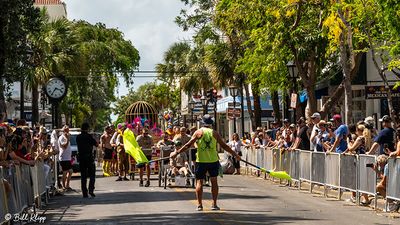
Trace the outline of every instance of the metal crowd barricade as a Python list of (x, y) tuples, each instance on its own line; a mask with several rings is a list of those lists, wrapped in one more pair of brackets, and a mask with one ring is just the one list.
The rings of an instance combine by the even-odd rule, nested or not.
[[(357, 170), (358, 174), (357, 181), (357, 187), (358, 193), (368, 194), (370, 195), (374, 195), (375, 199), (377, 199), (376, 187), (377, 183), (377, 175), (373, 168), (367, 167), (367, 164), (374, 164), (376, 161), (376, 156), (370, 155), (359, 155), (358, 158), (358, 166)], [(374, 207), (376, 210), (377, 206), (377, 201), (373, 201), (376, 203)]]
[(387, 206), (388, 200), (388, 199), (400, 201), (400, 158), (389, 158), (387, 164), (388, 162), (388, 174), (386, 188), (387, 186), (387, 191), (385, 207)]
[(258, 148), (260, 149), (256, 149), (256, 165), (260, 166), (264, 165), (264, 148)]
[(281, 164), (280, 169), (284, 171), (290, 172), (290, 163), (291, 159), (290, 157), (291, 155), (289, 151), (283, 151), (285, 152), (281, 153), (281, 162), (280, 162)]
[(272, 148), (273, 156), (273, 170), (279, 170), (281, 169), (280, 166), (281, 157), (280, 150), (276, 148), (274, 148), (273, 150)]
[(5, 215), (9, 212), (8, 208), (7, 197), (3, 180), (3, 175), (4, 174), (0, 173), (0, 223), (1, 225), (4, 221), (5, 223)]
[(30, 169), (28, 165), (20, 165), (19, 167), (21, 172), (22, 180), (21, 195), (25, 202), (26, 200), (26, 206), (29, 206), (34, 204), (34, 200), (33, 191), (32, 181), (30, 171)]
[(269, 149), (268, 147), (264, 149), (264, 163), (263, 167), (268, 170), (272, 170), (273, 168), (273, 152), (270, 147)]
[[(325, 155), (325, 182), (326, 186), (340, 189), (340, 154), (336, 153), (330, 153)], [(339, 193), (338, 198), (340, 198), (341, 193)], [(325, 191), (325, 196), (326, 194), (326, 189)]]
[[(324, 185), (325, 185), (325, 153), (323, 152), (312, 152), (311, 159), (311, 172), (310, 179), (312, 184)], [(311, 185), (310, 191), (312, 192), (312, 189), (313, 185)]]
[(357, 190), (357, 156), (355, 155), (347, 155), (341, 154), (340, 157), (340, 180), (339, 178), (340, 184), (340, 188), (342, 189), (356, 192)]
[(44, 163), (40, 161), (38, 162), (37, 162), (35, 166), (30, 168), (32, 182), (33, 190), (33, 195), (36, 200), (37, 198), (38, 206), (41, 207), (41, 196), (46, 193), (46, 181), (45, 176)]
[[(241, 148), (242, 155), (241, 158), (245, 160), (247, 160), (247, 154), (248, 148), (243, 146)], [(241, 168), (242, 167), (246, 167), (246, 165), (242, 160), (240, 163)]]
[(311, 151), (303, 150), (299, 150), (300, 152), (300, 164), (299, 168), (300, 172), (299, 179), (299, 189), (301, 189), (301, 182), (303, 181), (312, 182), (310, 181), (311, 167), (311, 156), (312, 152)]
[(292, 180), (297, 181), (299, 180), (300, 176), (299, 165), (300, 167), (300, 151), (296, 150), (294, 151), (292, 151), (288, 152), (290, 156), (290, 169), (287, 171), (292, 178)]

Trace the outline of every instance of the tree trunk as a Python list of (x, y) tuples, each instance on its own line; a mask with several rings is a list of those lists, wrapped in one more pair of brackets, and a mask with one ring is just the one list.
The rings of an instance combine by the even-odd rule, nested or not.
[(271, 91), (271, 96), (272, 104), (274, 115), (275, 120), (280, 122), (281, 121), (281, 117), (279, 103), (279, 98), (278, 93), (277, 91), (273, 91), (272, 93)]
[(32, 125), (33, 127), (38, 123), (39, 119), (39, 95), (38, 86), (37, 84), (33, 84), (32, 87)]
[(353, 117), (352, 116), (353, 105), (352, 96), (352, 91), (351, 80), (349, 76), (349, 74), (348, 74), (344, 76), (345, 86), (345, 97), (344, 101), (345, 109), (345, 124), (351, 124), (352, 122)]
[(341, 38), (342, 38), (340, 46), (340, 51), (341, 53), (340, 60), (344, 77), (344, 89), (345, 97), (344, 102), (345, 114), (345, 118), (344, 122), (347, 124), (351, 124), (352, 122), (352, 114), (353, 104), (352, 97), (351, 74), (352, 62), (351, 57), (353, 57), (353, 52), (352, 54), (351, 49), (349, 46), (350, 43), (348, 43), (344, 40), (344, 36), (342, 33)]
[(252, 85), (253, 98), (254, 106), (254, 113), (255, 127), (261, 127), (261, 109), (260, 98), (259, 94), (258, 85)]
[(247, 108), (249, 115), (252, 127), (253, 130), (257, 129), (256, 128), (252, 106), (250, 97), (249, 88), (248, 84), (244, 84), (244, 87), (246, 96), (246, 100)]
[(3, 79), (5, 75), (4, 76), (5, 70), (5, 47), (3, 43), (5, 42), (4, 32), (5, 24), (4, 20), (2, 19), (0, 19), (0, 43), (0, 114), (2, 114), (5, 120), (6, 111), (5, 92), (5, 84)]
[(394, 127), (397, 128), (396, 113), (393, 107), (393, 101), (389, 84), (383, 68), (384, 67), (380, 67), (376, 59), (375, 50), (374, 46), (373, 46), (371, 38), (369, 34), (368, 33), (368, 38), (371, 48), (371, 52), (372, 58), (374, 65), (377, 70), (379, 75), (384, 83), (386, 92), (387, 94), (388, 102), (389, 114), (392, 119), (393, 124), (394, 122)]
[[(3, 116), (3, 119), (6, 119), (6, 110), (5, 93), (5, 85), (2, 78), (1, 73), (2, 72), (0, 68), (0, 114), (4, 115)], [(0, 65), (1, 68), (3, 66), (1, 65)]]
[(316, 76), (317, 72), (316, 71), (317, 69), (314, 55), (316, 54), (314, 52), (311, 57), (312, 60), (308, 63), (308, 68), (309, 80), (310, 84), (306, 87), (307, 94), (308, 100), (307, 98), (309, 109), (308, 107), (309, 110), (305, 112), (305, 115), (303, 115), (307, 118), (311, 118), (310, 117), (313, 113), (317, 112), (317, 101), (315, 92)]
[[(325, 103), (322, 107), (321, 111), (320, 111), (322, 119), (323, 118), (325, 118), (328, 113), (329, 112), (330, 112), (334, 105), (341, 99), (344, 92), (345, 86), (345, 81), (344, 79), (341, 83), (330, 96), (330, 97)], [(353, 80), (354, 76), (358, 73), (359, 67), (361, 63), (362, 57), (364, 53), (359, 53), (354, 56), (355, 58), (355, 67), (352, 69), (351, 74), (351, 80)]]

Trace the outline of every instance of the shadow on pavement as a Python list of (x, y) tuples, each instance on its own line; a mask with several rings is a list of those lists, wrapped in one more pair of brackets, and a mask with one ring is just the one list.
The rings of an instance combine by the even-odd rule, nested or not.
[[(149, 190), (141, 192), (135, 191), (118, 192), (96, 193), (96, 197), (87, 199), (82, 198), (80, 194), (73, 194), (55, 197), (53, 202), (58, 202), (64, 206), (69, 205), (91, 205), (112, 204), (129, 203), (152, 202), (162, 202), (167, 201), (169, 202), (174, 201), (193, 200), (195, 199), (194, 192), (174, 192), (152, 191)], [(271, 199), (276, 197), (258, 195), (235, 194), (227, 193), (222, 193), (219, 195), (219, 199)], [(210, 193), (204, 193), (205, 198), (211, 198)]]
[(80, 225), (87, 224), (95, 224), (99, 225), (112, 224), (184, 224), (199, 225), (230, 224), (271, 224), (269, 225), (288, 223), (294, 223), (302, 221), (314, 221), (316, 220), (289, 216), (269, 216), (264, 213), (262, 214), (255, 213), (249, 214), (244, 214), (220, 212), (215, 213), (209, 212), (197, 212), (195, 213), (180, 213), (154, 214), (140, 214), (119, 216), (115, 216), (99, 219), (95, 221), (91, 220), (81, 220), (64, 222), (48, 221), (48, 224), (76, 224)]

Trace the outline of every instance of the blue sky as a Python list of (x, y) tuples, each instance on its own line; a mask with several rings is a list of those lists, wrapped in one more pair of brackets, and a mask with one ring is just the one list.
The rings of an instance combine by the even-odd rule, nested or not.
[[(81, 19), (93, 23), (102, 22), (108, 27), (117, 28), (124, 33), (126, 38), (130, 40), (138, 50), (141, 58), (139, 70), (154, 70), (155, 65), (162, 61), (163, 54), (172, 43), (182, 40), (186, 40), (190, 39), (190, 34), (181, 30), (173, 21), (180, 11), (184, 6), (180, 0), (82, 0), (67, 0), (67, 15), (69, 19)], [(154, 80), (154, 78), (137, 78), (133, 87), (134, 90), (146, 82)], [(118, 89), (118, 96), (126, 95), (129, 89), (122, 82)]]

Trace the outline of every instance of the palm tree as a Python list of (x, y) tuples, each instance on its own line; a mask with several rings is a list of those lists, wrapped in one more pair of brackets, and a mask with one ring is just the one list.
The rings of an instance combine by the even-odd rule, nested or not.
[(32, 124), (38, 123), (39, 113), (39, 87), (43, 85), (52, 77), (57, 75), (61, 75), (65, 72), (66, 68), (70, 68), (74, 63), (74, 55), (71, 48), (73, 40), (73, 38), (71, 34), (70, 23), (67, 19), (63, 18), (48, 23), (48, 18), (43, 11), (41, 28), (39, 32), (31, 35), (29, 38), (31, 42), (31, 47), (33, 51), (33, 60), (34, 72), (26, 77), (27, 85), (32, 91)]

